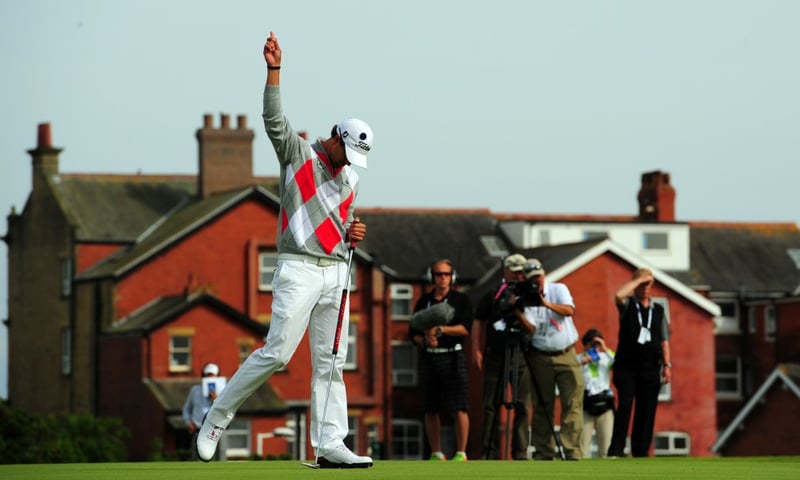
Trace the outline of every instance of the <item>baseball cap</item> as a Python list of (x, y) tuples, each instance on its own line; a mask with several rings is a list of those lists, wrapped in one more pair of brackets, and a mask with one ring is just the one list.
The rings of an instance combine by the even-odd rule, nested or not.
[(523, 270), (527, 262), (526, 258), (520, 254), (513, 254), (506, 257), (503, 261), (503, 267), (513, 272), (518, 272)]
[(538, 259), (532, 258), (533, 259), (528, 259), (524, 269), (525, 274), (528, 279), (532, 278), (532, 277), (541, 275), (545, 272), (541, 263)]
[(212, 363), (208, 363), (203, 369), (203, 375), (218, 375), (219, 373), (219, 368), (216, 364)]
[(367, 168), (367, 155), (371, 149), (373, 142), (373, 133), (368, 124), (361, 120), (351, 117), (346, 117), (338, 126), (338, 132), (341, 137), (345, 147), (347, 159), (351, 164), (365, 168)]

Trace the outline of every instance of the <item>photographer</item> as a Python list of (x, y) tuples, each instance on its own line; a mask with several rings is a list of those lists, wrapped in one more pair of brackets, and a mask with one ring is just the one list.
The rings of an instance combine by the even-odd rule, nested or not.
[(560, 436), (563, 458), (570, 460), (579, 460), (582, 456), (580, 441), (583, 419), (583, 378), (574, 348), (578, 335), (572, 317), (575, 311), (574, 301), (568, 287), (561, 283), (547, 283), (543, 266), (537, 259), (529, 259), (524, 272), (537, 298), (536, 305), (524, 306), (524, 316), (535, 328), (528, 354), (529, 365), (534, 381), (532, 442), (535, 449), (534, 460), (553, 460), (556, 453), (553, 442), (555, 431), (553, 423), (555, 402), (555, 391), (557, 386), (561, 405)]
[(581, 365), (585, 385), (583, 406), (582, 450), (585, 456), (590, 453), (592, 434), (596, 431), (599, 458), (606, 457), (613, 430), (614, 414), (614, 394), (610, 387), (611, 373), (615, 352), (607, 348), (602, 334), (599, 330), (592, 328), (587, 331), (582, 338), (584, 352), (578, 355), (578, 360)]
[[(498, 440), (498, 406), (502, 404), (507, 408), (513, 408), (513, 427), (509, 424), (506, 429), (507, 435), (511, 435), (511, 458), (518, 460), (528, 460), (529, 430), (528, 404), (531, 390), (530, 375), (524, 359), (524, 347), (527, 342), (527, 334), (532, 333), (532, 326), (526, 321), (520, 322), (516, 293), (517, 285), (526, 282), (523, 270), (528, 260), (520, 254), (513, 254), (503, 259), (503, 280), (497, 288), (486, 293), (481, 299), (476, 310), (472, 330), (472, 347), (474, 362), (484, 376), (483, 387), (483, 417), (481, 459), (499, 459)], [(503, 402), (509, 384), (511, 384), (512, 398), (510, 404)]]

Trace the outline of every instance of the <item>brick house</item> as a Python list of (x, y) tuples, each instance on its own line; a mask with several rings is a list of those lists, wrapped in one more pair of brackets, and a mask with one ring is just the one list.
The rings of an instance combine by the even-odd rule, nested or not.
[[(184, 397), (207, 360), (220, 364), (223, 375), (231, 375), (248, 353), (259, 346), (269, 325), (278, 205), (276, 179), (252, 177), (252, 132), (241, 115), (233, 129), (226, 114), (217, 129), (208, 115), (198, 132), (199, 164), (197, 176), (72, 174), (59, 172), (59, 149), (52, 147), (48, 125), (40, 125), (38, 145), (32, 150), (33, 188), (22, 213), (10, 212), (5, 240), (9, 249), (9, 402), (37, 413), (84, 413), (122, 417), (134, 434), (129, 444), (132, 459), (145, 459), (157, 447), (171, 453), (187, 445), (179, 416)], [(667, 303), (672, 321), (675, 383), (665, 391), (657, 419), (656, 454), (710, 455), (713, 441), (780, 362), (798, 362), (796, 306), (790, 299), (798, 294), (797, 256), (800, 238), (796, 225), (694, 224), (674, 221), (674, 191), (666, 174), (651, 171), (643, 175), (637, 216), (502, 215), (483, 210), (417, 210), (358, 208), (370, 232), (356, 251), (351, 289), (351, 324), (346, 372), (351, 426), (348, 442), (355, 451), (388, 458), (423, 458), (426, 450), (416, 352), (406, 338), (411, 307), (427, 285), (424, 273), (434, 259), (449, 258), (457, 265), (459, 287), (476, 302), (481, 292), (499, 280), (500, 258), (514, 250), (543, 260), (551, 281), (567, 282), (577, 302), (577, 328), (600, 327), (609, 339), (615, 336), (612, 294), (637, 266), (648, 265), (656, 272), (658, 300)], [(305, 341), (284, 371), (278, 372), (245, 404), (222, 450), (230, 457), (287, 453), (298, 460), (314, 455), (307, 443), (310, 356)], [(469, 456), (479, 457), (481, 375), (473, 370)], [(721, 332), (730, 318), (740, 327), (732, 336)], [(719, 351), (739, 357), (732, 372)], [(734, 401), (722, 398), (733, 388), (741, 393)], [(725, 300), (733, 298), (736, 308), (731, 317)]]

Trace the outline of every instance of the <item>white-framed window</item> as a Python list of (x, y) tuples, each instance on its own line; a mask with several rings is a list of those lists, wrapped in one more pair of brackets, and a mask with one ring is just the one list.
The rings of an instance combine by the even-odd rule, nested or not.
[(748, 331), (751, 335), (757, 333), (757, 308), (751, 305), (748, 309)]
[(250, 434), (250, 422), (248, 418), (244, 417), (237, 417), (233, 419), (224, 432), (224, 437), (223, 439), (226, 459), (246, 459), (251, 455)]
[(392, 419), (392, 443), (391, 447), (392, 459), (418, 460), (423, 458), (423, 425), (421, 421), (410, 419)]
[(73, 266), (72, 262), (72, 258), (65, 258), (61, 260), (61, 292), (62, 296), (67, 297), (71, 295), (72, 280)]
[(594, 231), (588, 230), (583, 232), (583, 239), (587, 241), (590, 240), (600, 239), (608, 237), (608, 232), (603, 230)]
[(391, 284), (390, 287), (391, 311), (391, 318), (393, 321), (404, 320), (410, 320), (412, 313), (413, 286), (409, 284)]
[(418, 385), (418, 355), (417, 348), (409, 341), (392, 341), (392, 385), (396, 387), (412, 387)]
[(735, 299), (723, 299), (719, 298), (714, 300), (716, 304), (720, 307), (720, 316), (715, 318), (716, 334), (737, 334), (741, 333), (739, 323), (739, 302)]
[(72, 372), (72, 331), (70, 327), (61, 328), (61, 339), (62, 361), (62, 375), (70, 375)]
[(690, 453), (690, 438), (689, 434), (685, 432), (669, 431), (656, 432), (654, 438), (654, 456), (688, 456)]
[(236, 340), (238, 351), (239, 363), (240, 367), (246, 360), (252, 352), (255, 344), (254, 340), (250, 338), (240, 338)]
[(663, 232), (644, 232), (642, 236), (642, 246), (644, 250), (667, 250), (669, 247), (668, 241), (668, 237), (667, 233)]
[(716, 394), (717, 399), (740, 399), (742, 395), (742, 370), (740, 357), (732, 355), (717, 355), (715, 362), (715, 372)]
[(539, 231), (539, 244), (542, 246), (546, 246), (550, 245), (551, 239), (550, 230), (546, 229), (543, 229)]
[(170, 336), (169, 351), (169, 372), (189, 372), (191, 364), (191, 352), (192, 336), (176, 334)]
[(358, 452), (358, 417), (352, 416), (348, 416), (348, 433), (343, 441), (345, 445), (353, 452)]
[(351, 320), (348, 325), (347, 340), (347, 351), (344, 369), (347, 370), (357, 370), (357, 331), (358, 323)]
[(507, 256), (509, 252), (501, 239), (495, 235), (480, 235), (480, 240), (489, 255), (495, 257), (501, 258)]
[(776, 338), (777, 323), (776, 318), (776, 308), (774, 304), (770, 304), (765, 306), (764, 311), (764, 340), (767, 342), (775, 342)]
[(262, 251), (258, 253), (259, 268), (258, 272), (259, 286), (258, 285), (259, 291), (272, 291), (272, 283), (274, 276), (274, 272), (276, 268), (278, 254), (277, 251)]

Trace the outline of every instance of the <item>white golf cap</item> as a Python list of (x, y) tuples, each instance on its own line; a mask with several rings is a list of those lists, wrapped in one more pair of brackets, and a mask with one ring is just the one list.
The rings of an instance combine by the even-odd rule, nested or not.
[(344, 144), (346, 153), (347, 159), (351, 164), (365, 168), (367, 168), (367, 155), (372, 147), (373, 139), (373, 133), (368, 124), (356, 118), (348, 117), (343, 120), (338, 126), (338, 130)]
[(219, 366), (213, 363), (209, 363), (204, 366), (203, 371), (203, 375), (218, 375), (219, 373)]

